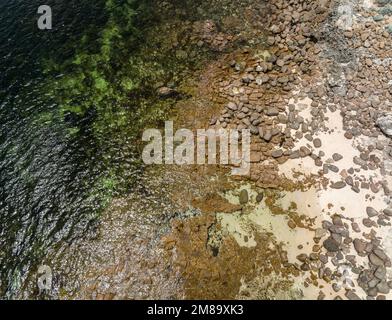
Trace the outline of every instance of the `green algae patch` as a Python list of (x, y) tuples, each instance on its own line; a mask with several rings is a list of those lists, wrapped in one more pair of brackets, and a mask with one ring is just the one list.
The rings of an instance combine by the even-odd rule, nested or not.
[[(134, 24), (145, 17), (141, 7), (145, 2), (132, 0), (125, 1), (115, 0), (108, 0), (105, 6), (108, 17), (107, 23), (97, 35), (85, 35), (77, 48), (74, 56), (62, 62), (50, 61), (46, 62), (48, 76), (52, 72), (62, 74), (56, 81), (49, 84), (51, 95), (58, 101), (60, 114), (63, 118), (69, 114), (84, 118), (90, 113), (94, 112), (94, 118), (91, 125), (94, 131), (110, 135), (113, 130), (120, 132), (124, 130), (129, 133), (127, 126), (132, 127), (133, 131), (137, 129), (132, 118), (133, 110), (131, 103), (137, 105), (134, 100), (130, 98), (135, 91), (140, 90), (145, 86), (145, 78), (152, 76), (157, 71), (143, 64), (143, 57), (139, 56), (134, 48), (138, 46), (138, 41), (140, 36), (139, 31)], [(73, 126), (78, 126), (78, 122), (69, 124)]]
[[(141, 163), (137, 155), (139, 150), (138, 139), (142, 130), (149, 126), (156, 126), (165, 118), (173, 103), (173, 99), (162, 101), (156, 97), (153, 84), (166, 73), (159, 63), (155, 63), (146, 58), (148, 54), (143, 46), (143, 35), (140, 31), (152, 16), (148, 1), (138, 0), (107, 0), (105, 4), (106, 22), (103, 26), (95, 26), (97, 30), (87, 30), (75, 47), (71, 56), (64, 60), (61, 55), (52, 57), (42, 63), (48, 80), (45, 87), (47, 94), (58, 106), (54, 111), (41, 113), (36, 119), (36, 124), (41, 126), (51, 124), (56, 118), (65, 129), (64, 135), (71, 141), (84, 141), (85, 153), (93, 158), (91, 165), (97, 165), (100, 174), (91, 188), (90, 201), (99, 198), (103, 206), (107, 205), (115, 195), (127, 190), (136, 179), (134, 167), (140, 167)], [(119, 152), (125, 160), (119, 159)]]
[[(172, 22), (160, 17), (159, 8), (154, 8), (153, 3), (146, 0), (107, 0), (105, 7), (108, 16), (106, 24), (100, 31), (86, 33), (78, 45), (73, 56), (64, 61), (59, 62), (53, 59), (44, 62), (46, 73), (51, 80), (46, 87), (59, 106), (58, 112), (62, 118), (73, 120), (66, 122), (68, 126), (77, 127), (87, 118), (97, 143), (106, 143), (105, 138), (111, 138), (113, 134), (117, 136), (139, 138), (143, 129), (149, 126), (157, 126), (165, 120), (175, 104), (175, 99), (159, 99), (155, 89), (161, 85), (170, 82), (180, 86), (189, 67), (193, 68), (206, 55), (198, 54), (197, 48), (185, 42), (181, 48), (173, 48), (174, 40), (190, 30), (182, 21)], [(78, 133), (77, 129), (69, 132)]]
[[(72, 54), (65, 59), (53, 57), (44, 62), (44, 67), (48, 80), (46, 87), (47, 93), (58, 107), (51, 117), (47, 114), (42, 114), (40, 122), (46, 124), (55, 119), (61, 122), (64, 129), (64, 135), (71, 141), (82, 141), (87, 157), (93, 158), (91, 166), (96, 166), (99, 173), (91, 189), (91, 199), (100, 198), (105, 206), (113, 198), (130, 190), (136, 181), (138, 174), (144, 167), (140, 155), (142, 147), (141, 138), (143, 129), (161, 127), (164, 121), (175, 116), (175, 105), (178, 99), (184, 99), (191, 95), (179, 91), (203, 61), (210, 57), (208, 50), (200, 50), (192, 37), (193, 28), (184, 17), (174, 17), (160, 8), (156, 2), (148, 0), (106, 0), (105, 4), (106, 22), (95, 30), (87, 30), (72, 50)], [(178, 94), (173, 97), (161, 97), (156, 90), (163, 86), (168, 86), (177, 90)]]

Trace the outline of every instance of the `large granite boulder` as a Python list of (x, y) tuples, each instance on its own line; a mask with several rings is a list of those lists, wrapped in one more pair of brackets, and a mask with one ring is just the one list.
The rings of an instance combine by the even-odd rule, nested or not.
[(392, 113), (388, 113), (384, 114), (379, 117), (378, 118), (376, 122), (377, 125), (384, 134), (389, 137), (392, 137)]

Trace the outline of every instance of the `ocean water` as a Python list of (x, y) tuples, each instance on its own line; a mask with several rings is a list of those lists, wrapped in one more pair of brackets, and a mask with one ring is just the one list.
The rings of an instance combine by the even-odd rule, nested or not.
[[(107, 140), (103, 149), (101, 138), (106, 139), (105, 135), (98, 135), (93, 128), (97, 112), (93, 104), (81, 114), (61, 111), (61, 97), (69, 93), (62, 92), (61, 82), (73, 69), (64, 63), (79, 53), (99, 52), (99, 39), (110, 18), (108, 3), (113, 7), (122, 5), (128, 1), (95, 1), (75, 0), (59, 1), (49, 0), (44, 3), (51, 6), (53, 14), (53, 30), (40, 30), (37, 26), (37, 10), (43, 1), (33, 0), (0, 0), (0, 217), (0, 298), (14, 298), (20, 296), (27, 278), (42, 263), (49, 252), (94, 231), (94, 227), (99, 221), (99, 212), (114, 194), (114, 183), (111, 179), (116, 159), (126, 156), (126, 147)], [(77, 106), (85, 97), (70, 92)], [(88, 36), (88, 41), (82, 42)]]
[(162, 100), (156, 93), (157, 86), (166, 84), (177, 86), (209, 59), (220, 54), (208, 46), (201, 48), (191, 41), (191, 21), (219, 20), (239, 10), (232, 0), (171, 0), (162, 2), (158, 0), (48, 0), (44, 2), (53, 9), (53, 30), (39, 30), (37, 23), (39, 16), (37, 11), (42, 2), (37, 0), (0, 0), (0, 260), (0, 298), (41, 298), (36, 284), (38, 267), (43, 264), (51, 265), (51, 257), (59, 257), (68, 246), (89, 237), (94, 237), (101, 221), (100, 215), (113, 199), (133, 191), (136, 185), (142, 188), (143, 165), (139, 156), (141, 131), (147, 127), (159, 127), (167, 117), (175, 103), (175, 98)]

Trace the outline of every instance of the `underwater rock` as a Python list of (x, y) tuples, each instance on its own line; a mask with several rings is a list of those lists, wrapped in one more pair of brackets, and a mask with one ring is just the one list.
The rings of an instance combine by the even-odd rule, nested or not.
[(158, 88), (157, 92), (160, 98), (164, 99), (176, 97), (178, 94), (179, 93), (175, 90), (171, 88), (167, 87), (161, 87), (159, 88)]

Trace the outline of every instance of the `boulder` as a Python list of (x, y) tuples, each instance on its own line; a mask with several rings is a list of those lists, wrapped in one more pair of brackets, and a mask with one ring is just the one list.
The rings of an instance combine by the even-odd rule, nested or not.
[(371, 207), (367, 207), (366, 210), (368, 216), (370, 217), (374, 217), (378, 215), (379, 213), (375, 209)]
[(330, 237), (323, 242), (323, 246), (327, 249), (328, 252), (337, 252), (339, 250), (340, 244), (334, 239)]
[(240, 204), (244, 205), (245, 204), (249, 201), (249, 198), (248, 191), (244, 189), (244, 190), (241, 191), (239, 196), (239, 200)]
[(392, 113), (388, 113), (378, 117), (378, 118), (376, 122), (377, 125), (384, 134), (389, 137), (392, 137)]
[(157, 94), (158, 94), (160, 98), (164, 99), (171, 98), (178, 96), (178, 92), (175, 90), (171, 88), (167, 87), (161, 87), (157, 89)]

